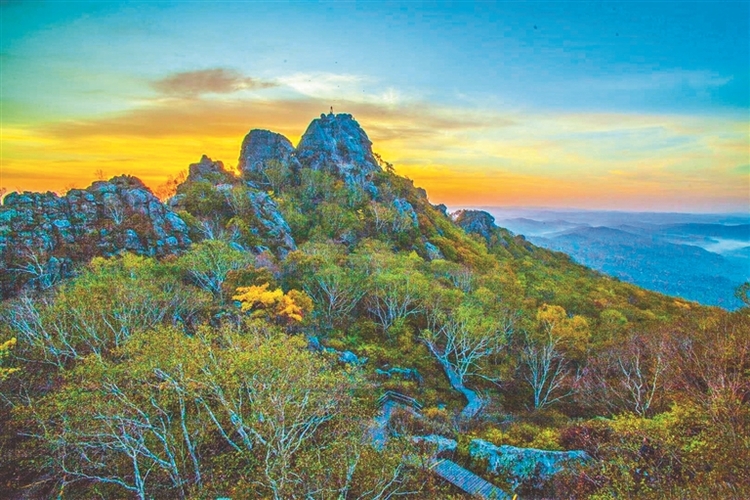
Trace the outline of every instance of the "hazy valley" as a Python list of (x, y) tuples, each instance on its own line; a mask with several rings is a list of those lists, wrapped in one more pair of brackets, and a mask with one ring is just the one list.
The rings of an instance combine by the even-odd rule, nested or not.
[(696, 214), (580, 211), (546, 209), (483, 207), (495, 217), (498, 225), (525, 237), (534, 244), (571, 255), (577, 262), (615, 277), (648, 289), (702, 303), (732, 309), (741, 307), (742, 303), (735, 295), (736, 289), (750, 278), (750, 214)]

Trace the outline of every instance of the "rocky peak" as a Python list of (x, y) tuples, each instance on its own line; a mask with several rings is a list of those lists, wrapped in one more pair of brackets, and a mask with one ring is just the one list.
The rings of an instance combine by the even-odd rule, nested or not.
[(349, 114), (336, 114), (330, 113), (312, 121), (297, 147), (296, 156), (303, 166), (318, 170), (326, 171), (341, 178), (349, 184), (355, 184), (364, 185), (372, 174), (382, 170), (371, 149), (372, 144), (364, 131), (353, 117)]
[(459, 210), (452, 215), (454, 222), (467, 232), (481, 235), (489, 243), (496, 226), (494, 217), (485, 211), (469, 210)]
[(282, 165), (294, 168), (299, 165), (294, 155), (294, 148), (291, 142), (283, 135), (266, 130), (254, 129), (249, 132), (243, 141), (238, 163), (238, 167), (244, 179), (254, 179), (265, 168), (275, 161)]
[(224, 182), (228, 179), (234, 176), (225, 169), (223, 162), (219, 161), (213, 161), (207, 156), (204, 154), (199, 162), (189, 165), (189, 174), (187, 180), (195, 182), (202, 181), (207, 181), (214, 184)]
[(74, 189), (61, 197), (53, 193), (9, 193), (0, 209), (0, 288), (3, 296), (9, 296), (23, 284), (28, 283), (44, 288), (70, 273), (75, 263), (84, 262), (95, 256), (110, 256), (124, 250), (144, 255), (165, 255), (186, 248), (191, 242), (187, 234), (187, 227), (183, 220), (163, 204), (136, 177), (120, 176), (107, 181), (95, 182), (86, 190)]

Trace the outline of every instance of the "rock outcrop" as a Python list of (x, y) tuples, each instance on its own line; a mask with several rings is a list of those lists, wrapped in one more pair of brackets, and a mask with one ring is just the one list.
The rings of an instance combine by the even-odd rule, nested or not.
[(187, 180), (194, 182), (204, 181), (216, 184), (226, 182), (234, 176), (224, 168), (223, 162), (219, 161), (213, 161), (204, 154), (199, 162), (189, 165), (189, 172)]
[(284, 255), (289, 252), (297, 249), (290, 227), (279, 210), (278, 206), (267, 193), (259, 191), (251, 191), (248, 195), (250, 202), (250, 206), (256, 220), (259, 224), (254, 227), (256, 234), (263, 239), (264, 244), (280, 252)]
[(551, 478), (562, 471), (567, 467), (588, 462), (591, 458), (585, 451), (552, 451), (529, 448), (520, 448), (506, 445), (496, 446), (486, 441), (479, 439), (475, 439), (470, 442), (469, 452), (473, 460), (486, 460), (488, 473), (507, 478), (513, 491), (523, 488), (527, 490), (542, 490)]
[(364, 131), (350, 114), (335, 114), (330, 113), (312, 121), (302, 138), (296, 150), (296, 157), (302, 166), (328, 172), (344, 180), (347, 184), (368, 187), (371, 175), (382, 170), (371, 149), (372, 144)]
[(295, 151), (293, 145), (287, 138), (280, 134), (266, 130), (255, 129), (249, 132), (242, 143), (238, 165), (241, 174), (245, 180), (258, 180), (265, 182), (264, 170), (269, 167), (281, 166), (295, 170), (299, 168), (299, 163), (294, 155)]
[[(241, 179), (224, 169), (222, 162), (215, 162), (204, 155), (200, 162), (190, 165), (190, 173), (186, 180), (177, 187), (177, 194), (169, 202), (169, 206), (176, 210), (189, 212), (194, 222), (194, 234), (196, 239), (209, 238), (231, 238), (233, 244), (258, 253), (269, 249), (282, 256), (297, 248), (289, 226), (276, 203), (267, 192), (261, 190), (252, 182), (243, 183)], [(243, 231), (247, 233), (243, 241), (238, 241)], [(236, 218), (233, 228), (229, 221)]]
[(2, 295), (6, 298), (26, 282), (44, 289), (72, 272), (74, 264), (87, 261), (95, 256), (110, 256), (124, 251), (153, 256), (165, 255), (184, 249), (191, 243), (185, 222), (161, 202), (136, 177), (120, 176), (107, 181), (95, 182), (86, 190), (74, 189), (62, 197), (52, 193), (11, 193), (6, 196), (0, 211), (0, 269), (2, 276)]
[(494, 217), (485, 211), (469, 210), (460, 210), (452, 215), (454, 222), (467, 232), (477, 234), (483, 237), (489, 243), (496, 227)]

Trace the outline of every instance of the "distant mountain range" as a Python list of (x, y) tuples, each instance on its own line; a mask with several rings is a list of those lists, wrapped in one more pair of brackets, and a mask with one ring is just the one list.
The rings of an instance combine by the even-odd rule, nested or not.
[(709, 305), (732, 309), (740, 307), (741, 303), (734, 295), (735, 289), (750, 278), (750, 214), (708, 214), (640, 213), (489, 208), (482, 207), (496, 218), (496, 224), (524, 237), (536, 245), (568, 254), (580, 263), (623, 280), (652, 290)]

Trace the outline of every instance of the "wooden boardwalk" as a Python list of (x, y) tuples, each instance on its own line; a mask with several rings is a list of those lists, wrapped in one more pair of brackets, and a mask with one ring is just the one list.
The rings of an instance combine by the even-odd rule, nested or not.
[(463, 491), (476, 497), (486, 499), (511, 500), (512, 497), (499, 488), (490, 483), (468, 470), (449, 460), (441, 459), (435, 459), (430, 469), (437, 475)]
[[(429, 469), (435, 474), (465, 492), (477, 498), (499, 500), (512, 500), (512, 497), (499, 488), (468, 470), (449, 460), (432, 458)], [(395, 391), (388, 391), (379, 398), (377, 403), (381, 410), (380, 414), (375, 418), (369, 432), (373, 444), (376, 449), (382, 450), (388, 439), (388, 433), (387, 428), (394, 408), (398, 406), (417, 412), (423, 407), (417, 400)], [(481, 406), (481, 399), (477, 398), (480, 404), (478, 410)]]

